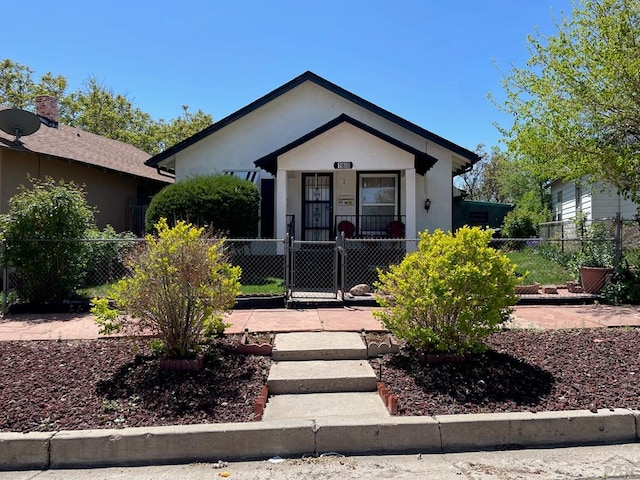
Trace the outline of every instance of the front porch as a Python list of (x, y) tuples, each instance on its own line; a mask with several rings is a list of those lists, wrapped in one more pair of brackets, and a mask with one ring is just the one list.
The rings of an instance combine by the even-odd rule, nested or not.
[[(322, 241), (333, 240), (338, 236), (342, 236), (347, 239), (383, 239), (387, 238), (392, 239), (402, 239), (406, 238), (406, 215), (334, 215), (329, 229), (321, 225), (315, 228), (307, 228), (313, 238), (306, 238), (306, 240)], [(296, 236), (296, 219), (295, 215), (287, 215), (286, 226), (286, 236), (295, 239), (299, 239), (300, 235)]]

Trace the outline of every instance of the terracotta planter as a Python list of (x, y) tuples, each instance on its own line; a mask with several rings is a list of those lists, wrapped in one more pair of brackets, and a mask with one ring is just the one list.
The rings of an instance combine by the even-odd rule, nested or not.
[(613, 272), (613, 268), (591, 267), (579, 267), (582, 283), (582, 288), (585, 293), (596, 294), (600, 292), (608, 279), (608, 276)]
[(178, 371), (185, 372), (194, 372), (198, 371), (203, 367), (204, 363), (204, 357), (198, 357), (196, 358), (173, 358), (175, 359), (168, 358), (164, 358), (160, 360), (160, 368), (164, 370)]

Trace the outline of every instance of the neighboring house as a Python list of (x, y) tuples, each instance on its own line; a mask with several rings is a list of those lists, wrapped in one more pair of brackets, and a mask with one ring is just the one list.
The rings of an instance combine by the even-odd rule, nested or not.
[(144, 213), (151, 197), (172, 180), (144, 164), (150, 155), (130, 145), (58, 123), (56, 98), (39, 96), (37, 103), (37, 113), (42, 123), (38, 131), (14, 142), (14, 136), (0, 131), (0, 213), (7, 213), (9, 199), (16, 193), (18, 185), (29, 185), (28, 177), (39, 178), (51, 177), (84, 186), (89, 204), (97, 207), (96, 222), (101, 229), (109, 223), (117, 231), (133, 231), (140, 235), (144, 227)]
[(622, 196), (613, 186), (607, 186), (600, 183), (590, 184), (586, 182), (564, 182), (556, 179), (550, 186), (551, 191), (552, 209), (555, 221), (571, 221), (577, 218), (578, 212), (582, 212), (587, 220), (614, 218), (619, 213), (623, 219), (633, 219), (638, 212), (638, 205)]
[(347, 236), (400, 237), (415, 238), (421, 230), (452, 230), (453, 177), (468, 170), (479, 158), (477, 154), (402, 118), (310, 72), (306, 72), (250, 104), (180, 143), (149, 159), (146, 163), (163, 171), (174, 173), (177, 181), (196, 175), (219, 173), (233, 174), (251, 179), (260, 187), (262, 196), (261, 237), (283, 238), (289, 233), (302, 240), (331, 240), (340, 230)]

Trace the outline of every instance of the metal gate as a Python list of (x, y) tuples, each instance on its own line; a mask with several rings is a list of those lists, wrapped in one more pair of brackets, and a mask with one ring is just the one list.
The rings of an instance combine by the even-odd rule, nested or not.
[(284, 244), (288, 247), (285, 256), (287, 260), (286, 274), (287, 293), (290, 298), (337, 298), (339, 287), (339, 253), (337, 241), (308, 241), (290, 240)]

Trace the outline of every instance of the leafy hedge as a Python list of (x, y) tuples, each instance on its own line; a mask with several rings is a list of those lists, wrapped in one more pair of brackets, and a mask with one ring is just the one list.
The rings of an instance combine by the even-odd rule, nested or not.
[(154, 196), (147, 211), (145, 223), (147, 231), (153, 231), (153, 226), (162, 218), (166, 218), (170, 226), (181, 220), (197, 225), (209, 227), (230, 237), (241, 238), (249, 238), (258, 236), (258, 230), (260, 195), (256, 186), (251, 182), (227, 175), (215, 175), (211, 176), (200, 176), (175, 183), (166, 187)]
[(82, 283), (90, 251), (89, 244), (80, 240), (84, 239), (88, 230), (95, 229), (94, 210), (86, 201), (86, 194), (82, 187), (72, 184), (47, 178), (43, 180), (31, 179), (31, 189), (21, 185), (18, 193), (9, 200), (9, 212), (1, 218), (0, 225), (5, 244), (4, 260), (15, 269), (19, 299), (37, 303), (56, 301), (66, 298)]

